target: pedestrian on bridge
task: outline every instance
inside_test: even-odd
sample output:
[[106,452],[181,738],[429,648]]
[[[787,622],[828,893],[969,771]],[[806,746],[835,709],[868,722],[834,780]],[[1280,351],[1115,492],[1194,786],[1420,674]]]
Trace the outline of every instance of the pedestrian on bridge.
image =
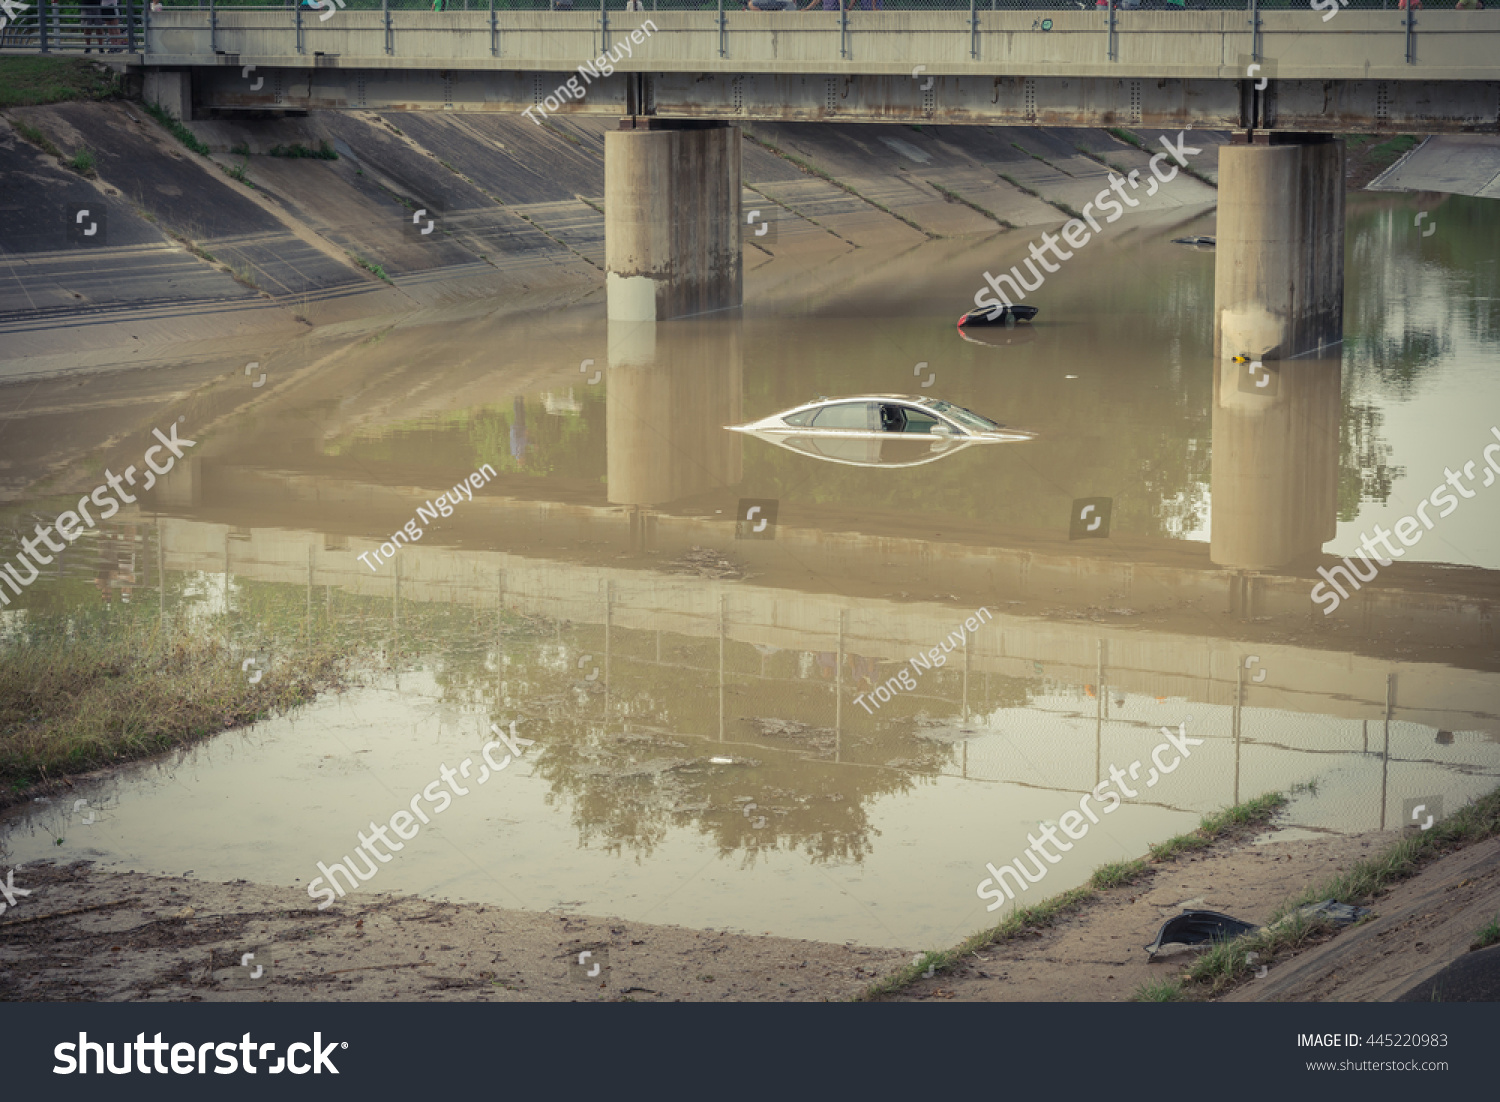
[[95,42],[99,43],[99,52],[104,52],[104,37],[102,29],[104,24],[101,0],[80,0],[79,8],[85,43],[85,54],[90,53]]

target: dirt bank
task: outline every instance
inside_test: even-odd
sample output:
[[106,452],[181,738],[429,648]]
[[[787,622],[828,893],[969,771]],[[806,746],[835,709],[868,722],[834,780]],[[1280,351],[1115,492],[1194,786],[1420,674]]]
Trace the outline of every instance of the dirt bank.
[[[298,890],[101,872],[81,862],[67,867],[33,863],[16,870],[14,884],[33,893],[0,918],[0,1000],[65,1001],[815,1001],[847,999],[911,959],[911,953],[549,913],[531,913],[371,894],[318,911]],[[252,967],[268,961],[271,976],[249,980]],[[243,969],[238,962],[250,951],[257,957]]]
[[[1105,893],[1078,912],[1059,919],[1054,926],[982,950],[956,973],[920,980],[893,999],[945,999],[988,1002],[1061,1001],[1128,1001],[1143,983],[1177,979],[1198,951],[1174,945],[1150,961],[1144,949],[1162,923],[1185,907],[1219,911],[1258,924],[1266,922],[1279,904],[1302,889],[1346,870],[1400,838],[1398,832],[1374,832],[1351,836],[1329,836],[1261,845],[1230,844],[1156,868],[1150,881]],[[1474,933],[1500,904],[1500,841],[1489,840],[1437,861],[1374,903],[1375,921],[1343,933],[1269,971],[1266,978],[1241,987],[1227,998],[1237,1001],[1302,1001],[1389,1000],[1466,952]]]

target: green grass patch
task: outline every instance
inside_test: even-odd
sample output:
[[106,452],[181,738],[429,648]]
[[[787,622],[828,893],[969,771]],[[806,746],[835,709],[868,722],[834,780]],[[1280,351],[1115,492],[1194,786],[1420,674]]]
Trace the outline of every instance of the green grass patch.
[[244,162],[238,165],[220,165],[223,172],[230,177],[243,184],[252,188],[255,186],[248,176],[246,171],[248,164],[248,157]]
[[47,154],[62,161],[64,155],[46,136],[41,130],[20,120],[11,120],[16,131],[22,138]]
[[1500,943],[1500,915],[1477,931],[1474,942],[1470,945],[1470,951],[1478,951]]
[[1172,1002],[1181,1001],[1183,997],[1182,986],[1178,980],[1155,980],[1142,983],[1131,996],[1130,1002]]
[[85,148],[63,162],[67,168],[85,177],[96,177],[96,160],[92,152]]
[[1131,145],[1143,150],[1148,148],[1145,142],[1136,135],[1129,131],[1122,128],[1114,127],[1105,128],[1108,133],[1127,144]]
[[1018,909],[996,926],[975,934],[953,949],[930,952],[918,963],[903,968],[871,985],[859,998],[867,1001],[898,992],[924,975],[929,965],[937,972],[947,972],[976,950],[1021,936],[1027,932],[1052,925],[1060,916],[1079,910],[1101,892],[1133,884],[1151,875],[1150,865],[1173,860],[1179,853],[1205,848],[1217,840],[1238,837],[1267,823],[1287,801],[1280,793],[1270,793],[1203,818],[1197,831],[1151,848],[1151,857],[1105,864],[1094,871],[1087,886],[1076,888],[1031,906]]
[[1151,863],[1161,863],[1174,860],[1181,854],[1205,849],[1218,839],[1248,832],[1269,822],[1277,810],[1286,805],[1286,797],[1278,793],[1269,793],[1202,819],[1198,828],[1189,834],[1180,835],[1149,847]]
[[1381,143],[1369,151],[1369,158],[1374,162],[1393,163],[1403,155],[1408,152],[1419,144],[1420,139],[1414,136],[1402,135]]
[[270,156],[284,158],[305,159],[336,160],[340,157],[327,140],[322,140],[317,149],[313,149],[300,143],[293,143],[289,145],[278,145],[273,147],[268,151]]
[[156,619],[138,612],[128,624],[91,624],[74,619],[37,617],[0,652],[0,804],[17,801],[27,792],[71,774],[185,745],[311,699],[319,689],[339,683],[349,648],[331,645],[303,647],[275,662],[253,686],[221,642],[184,629],[162,628]]
[[393,282],[385,271],[382,266],[375,264],[363,257],[358,255],[353,255],[352,258],[358,266],[371,273],[387,283]]
[[993,928],[974,934],[953,949],[927,952],[920,960],[873,984],[858,997],[863,1002],[899,991],[925,975],[929,967],[936,972],[948,972],[964,958],[980,949],[1015,938],[1031,930],[1049,927],[1060,917],[1078,910],[1096,895],[1091,889],[1080,887],[1043,901],[1033,906],[1018,909]]
[[187,126],[156,104],[144,103],[142,109],[184,145],[192,151],[206,157],[210,155],[210,149]]
[[62,102],[119,99],[123,94],[122,82],[115,72],[100,69],[95,63],[79,58],[65,58],[36,55],[0,57],[0,108],[43,105]]
[[1090,886],[1097,891],[1103,891],[1131,884],[1146,878],[1149,874],[1148,862],[1144,859],[1107,863],[1094,871],[1089,882]]
[[1312,886],[1288,899],[1274,912],[1266,928],[1214,947],[1194,964],[1187,974],[1190,981],[1208,986],[1214,995],[1245,979],[1251,969],[1245,958],[1246,952],[1260,953],[1258,964],[1268,964],[1334,934],[1335,928],[1323,919],[1300,916],[1299,909],[1329,899],[1354,906],[1367,905],[1388,888],[1418,872],[1421,867],[1452,851],[1500,834],[1500,788],[1466,806],[1427,831],[1402,839],[1344,872]]
[[1255,974],[1259,967],[1271,965],[1331,936],[1335,926],[1321,917],[1309,917],[1293,914],[1280,925],[1267,927],[1241,937],[1217,942],[1188,968],[1186,978],[1190,983],[1207,986],[1209,995],[1219,994]]

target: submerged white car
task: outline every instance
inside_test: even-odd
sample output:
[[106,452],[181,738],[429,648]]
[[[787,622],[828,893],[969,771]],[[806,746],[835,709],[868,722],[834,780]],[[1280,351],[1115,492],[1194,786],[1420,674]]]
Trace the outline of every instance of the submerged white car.
[[725,427],[729,430],[753,435],[793,451],[834,462],[860,466],[914,466],[944,458],[976,444],[1026,441],[1036,437],[1034,432],[1008,428],[964,408],[936,398],[895,395],[872,395],[821,399],[747,424]]

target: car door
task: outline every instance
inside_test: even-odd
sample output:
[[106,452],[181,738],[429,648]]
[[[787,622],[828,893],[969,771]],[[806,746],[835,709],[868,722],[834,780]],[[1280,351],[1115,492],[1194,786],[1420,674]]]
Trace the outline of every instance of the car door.
[[817,412],[812,419],[811,427],[821,432],[855,435],[880,434],[877,403],[865,401],[834,402]]

